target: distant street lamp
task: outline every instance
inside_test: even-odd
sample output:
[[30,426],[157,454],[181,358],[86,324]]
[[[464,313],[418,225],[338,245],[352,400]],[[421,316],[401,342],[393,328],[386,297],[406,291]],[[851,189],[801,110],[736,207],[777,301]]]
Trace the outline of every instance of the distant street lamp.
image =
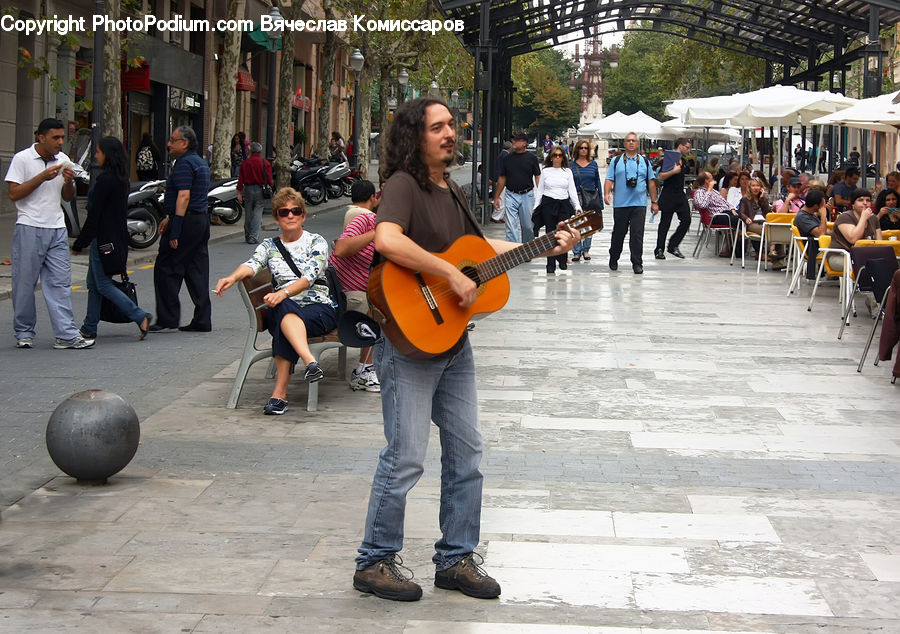
[[409,75],[406,69],[402,68],[398,74],[397,80],[401,87],[400,89],[402,98],[405,100],[406,96],[406,87],[409,81]]
[[269,12],[274,28],[268,31],[267,35],[269,43],[269,70],[268,93],[267,116],[267,148],[266,153],[270,160],[274,160],[275,146],[274,148],[275,125],[275,107],[276,103],[275,92],[276,75],[275,52],[276,46],[281,34],[281,29],[282,17],[277,7],[273,4]]
[[350,163],[352,167],[358,167],[358,161],[357,159],[359,150],[358,139],[358,132],[360,116],[359,93],[359,77],[365,61],[365,58],[357,47],[350,57],[349,62],[355,76],[354,87],[354,106],[352,142],[353,148],[352,156],[350,158]]
[[428,93],[428,96],[433,99],[440,99],[441,95],[439,86],[436,80],[432,80]]

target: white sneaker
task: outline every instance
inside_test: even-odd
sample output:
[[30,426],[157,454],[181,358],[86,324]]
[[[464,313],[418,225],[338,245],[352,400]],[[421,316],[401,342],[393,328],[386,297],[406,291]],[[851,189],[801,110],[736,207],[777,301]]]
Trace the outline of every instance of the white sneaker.
[[370,392],[380,392],[380,384],[373,366],[368,366],[360,372],[357,368],[353,370],[349,384],[351,389],[357,391],[364,390]]
[[16,347],[22,349],[29,349],[33,348],[33,339],[26,337],[17,340]]
[[73,339],[67,340],[57,338],[54,345],[54,349],[84,349],[92,347],[96,341],[92,339],[85,339],[79,335]]

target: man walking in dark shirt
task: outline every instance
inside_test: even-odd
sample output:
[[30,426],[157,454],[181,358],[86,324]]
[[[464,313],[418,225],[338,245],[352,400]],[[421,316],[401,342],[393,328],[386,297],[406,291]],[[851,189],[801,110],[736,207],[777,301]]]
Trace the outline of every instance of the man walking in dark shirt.
[[684,166],[685,158],[691,151],[691,140],[684,138],[680,138],[675,141],[675,149],[681,152],[683,158],[671,170],[660,173],[658,177],[664,185],[658,199],[660,215],[656,246],[654,253],[656,259],[665,260],[664,250],[666,239],[673,215],[678,215],[679,225],[669,240],[667,252],[683,260],[684,256],[680,251],[679,247],[690,226],[690,208],[684,186]]
[[[160,248],[154,270],[157,315],[156,322],[148,328],[152,332],[170,332],[176,330],[202,332],[211,332],[211,304],[210,297],[208,243],[210,235],[210,225],[207,196],[210,180],[209,166],[197,154],[198,141],[194,130],[187,126],[180,126],[173,131],[167,144],[169,152],[177,161],[167,180],[164,205],[167,216],[160,224]],[[180,316],[179,293],[183,282],[186,286],[195,307],[193,318],[189,324],[179,328]]]
[[251,142],[250,147],[251,154],[249,158],[241,162],[237,188],[238,192],[237,197],[239,202],[244,205],[245,213],[245,223],[244,227],[245,241],[249,244],[257,244],[259,241],[264,200],[263,189],[265,185],[271,187],[273,183],[271,163],[262,157],[262,145],[258,142]]
[[534,205],[534,189],[540,178],[540,166],[536,155],[526,151],[527,135],[519,132],[513,136],[512,150],[502,163],[497,187],[494,196],[494,209],[500,209],[500,197],[505,191],[506,219],[506,240],[512,242],[523,242],[531,240],[534,234],[531,216]]

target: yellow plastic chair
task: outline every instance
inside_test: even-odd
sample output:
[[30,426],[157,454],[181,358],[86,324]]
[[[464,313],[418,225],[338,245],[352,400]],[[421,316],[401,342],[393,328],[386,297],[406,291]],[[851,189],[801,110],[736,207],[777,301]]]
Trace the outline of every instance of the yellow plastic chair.
[[[800,235],[799,229],[792,224],[792,239],[791,255],[789,259],[788,265],[794,267],[789,287],[786,296],[790,296],[794,290],[799,290],[801,277],[804,270],[804,263],[807,266],[814,266],[817,264],[808,262],[807,251],[808,245],[808,241],[806,237]],[[816,262],[822,258],[821,253],[817,254]]]
[[[830,248],[831,236],[824,235],[819,237],[820,252],[822,258],[817,269],[817,274],[811,297],[808,306],[808,311],[811,311],[820,281],[823,268],[830,276],[839,276],[839,298],[842,314],[849,302],[849,293],[851,289],[851,280],[852,270],[849,251],[839,248]],[[832,261],[838,259],[842,262],[842,270],[833,267]]]
[[[767,213],[763,226],[760,250],[760,254],[767,254],[767,246],[774,245],[782,245],[789,249],[793,241],[792,230],[795,214],[791,213],[773,213]],[[767,271],[768,260],[760,256],[757,266],[757,273],[759,273],[761,264],[765,261],[764,267]],[[786,278],[789,274],[790,266],[790,252],[788,252],[788,260],[786,267]]]
[[883,240],[861,239],[856,242],[853,246],[888,246],[893,247],[896,257],[900,258],[900,240],[889,240],[885,239]]

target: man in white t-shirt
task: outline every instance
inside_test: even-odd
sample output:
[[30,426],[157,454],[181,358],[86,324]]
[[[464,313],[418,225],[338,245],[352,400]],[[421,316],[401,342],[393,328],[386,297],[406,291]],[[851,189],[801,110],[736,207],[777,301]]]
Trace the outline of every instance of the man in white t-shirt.
[[84,339],[75,325],[71,297],[71,264],[67,233],[60,200],[71,201],[75,195],[73,164],[61,150],[65,134],[64,124],[56,119],[44,119],[35,132],[36,143],[13,157],[5,179],[8,183],[8,194],[18,210],[11,251],[14,328],[18,348],[32,348],[35,335],[36,315],[35,289],[39,279],[56,340],[55,349],[82,349],[91,347],[95,341]]

